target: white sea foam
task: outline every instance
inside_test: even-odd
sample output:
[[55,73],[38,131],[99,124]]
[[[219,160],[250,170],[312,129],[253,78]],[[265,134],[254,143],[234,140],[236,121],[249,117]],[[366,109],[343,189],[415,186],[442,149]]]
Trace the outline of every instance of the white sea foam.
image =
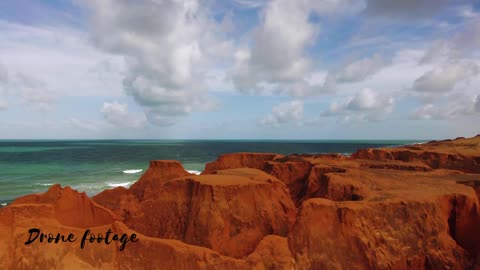
[[37,183],[37,185],[44,186],[51,186],[54,184],[52,183]]
[[122,183],[108,183],[106,184],[110,187],[121,187],[119,186],[125,187],[129,186],[131,182],[124,182]]
[[1,203],[1,206],[6,206],[8,204],[6,203]]
[[138,173],[144,170],[140,169],[132,169],[130,170],[124,170],[123,173],[129,174],[133,174]]
[[195,170],[187,170],[188,173],[189,171],[189,173],[198,175],[202,172],[201,171]]

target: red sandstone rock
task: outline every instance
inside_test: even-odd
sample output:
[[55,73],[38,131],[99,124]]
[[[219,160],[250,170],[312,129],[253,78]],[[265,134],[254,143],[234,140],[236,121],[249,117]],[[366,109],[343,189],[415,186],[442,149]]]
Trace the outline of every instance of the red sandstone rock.
[[[479,202],[480,184],[480,136],[468,139],[462,138],[405,147],[361,150],[350,157],[339,155],[283,155],[254,153],[239,153],[224,155],[208,164],[201,176],[189,175],[177,161],[152,161],[148,170],[129,190],[121,187],[99,193],[91,200],[83,193],[55,185],[47,193],[24,196],[5,208],[0,208],[0,269],[284,269],[480,269],[480,209]],[[82,234],[86,227],[97,233],[104,233],[109,228],[118,233],[138,234],[139,242],[131,243],[121,253],[116,245],[91,244],[81,250],[78,245],[37,243],[27,246],[23,245],[29,228],[40,227],[43,231]]]
[[85,228],[107,224],[109,224],[116,220],[120,219],[120,217],[114,214],[109,210],[97,204],[89,199],[85,193],[80,193],[75,190],[73,190],[69,187],[62,188],[57,184],[51,187],[46,193],[29,195],[22,197],[16,199],[11,205],[28,204],[47,204],[52,206],[55,214],[55,217],[60,224],[80,228]]
[[398,160],[406,162],[420,161],[435,169],[441,168],[455,170],[472,173],[480,173],[480,137],[477,136],[469,139],[462,138],[440,142],[430,142],[425,144],[413,146],[408,146],[396,148],[370,149],[363,149],[358,151],[351,156],[355,159],[390,160]]
[[[83,249],[80,248],[80,239],[72,243],[62,243],[56,244],[37,241],[29,245],[24,245],[30,228],[40,228],[42,232],[48,233],[73,234],[78,238],[85,232],[84,228],[63,225],[57,218],[55,207],[57,194],[61,197],[71,193],[71,189],[67,188],[62,189],[54,186],[47,193],[25,197],[4,208],[0,209],[0,269],[173,269],[290,269],[293,264],[293,260],[289,251],[286,238],[273,235],[260,239],[259,244],[246,259],[236,259],[221,255],[207,248],[187,244],[176,240],[153,238],[132,230],[123,223],[112,219],[110,223],[96,226],[90,224],[89,228],[93,234],[104,234],[109,229],[120,235],[124,233],[137,235],[138,242],[128,243],[123,251],[119,251],[119,244],[87,243]],[[80,208],[72,208],[69,213],[80,216],[87,214]],[[86,198],[87,204],[96,204]]]
[[274,160],[275,158],[282,157],[282,155],[273,154],[265,153],[234,153],[232,154],[228,154],[222,155],[215,161],[206,164],[205,168],[202,174],[210,174],[218,170],[230,169],[239,168],[253,168],[263,170],[266,163],[268,161]]
[[434,201],[424,200],[400,200],[387,203],[381,202],[364,203],[348,202],[334,202],[323,199],[311,199],[305,201],[299,214],[297,222],[289,237],[290,248],[300,269],[466,269],[472,262],[467,252],[458,245],[451,237],[448,230],[448,218],[439,206]]
[[140,179],[131,186],[130,190],[137,198],[141,200],[142,198],[147,197],[156,192],[161,183],[172,179],[178,177],[190,175],[187,171],[185,171],[181,163],[177,161],[171,160],[154,160],[156,161],[151,161],[148,170],[144,173]]
[[[288,194],[287,189],[284,184],[269,174],[253,169],[234,169],[218,171],[213,175],[195,175],[177,178],[165,182],[157,188],[157,192],[150,197],[146,197],[136,207],[136,211],[124,216],[126,224],[131,228],[146,235],[159,238],[178,239],[191,244],[208,247],[222,254],[237,257],[242,257],[251,253],[263,237],[270,234],[286,236],[295,219],[296,209]],[[100,197],[105,196],[101,194],[94,198],[99,203],[106,203]],[[118,214],[125,213],[123,208],[120,212],[116,209]]]
[[306,186],[307,181],[306,180],[309,176],[312,165],[309,161],[300,160],[302,161],[288,161],[282,162],[270,161],[265,164],[264,171],[272,175],[273,175],[286,184],[290,191],[290,195],[294,201],[298,201],[302,197],[305,192]]

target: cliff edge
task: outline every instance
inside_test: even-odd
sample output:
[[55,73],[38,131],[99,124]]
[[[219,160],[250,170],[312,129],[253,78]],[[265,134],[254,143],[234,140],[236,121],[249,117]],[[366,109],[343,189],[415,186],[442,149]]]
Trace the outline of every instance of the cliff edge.
[[[281,155],[269,153],[235,153],[223,155],[207,164],[201,175],[189,174],[178,161],[152,161],[149,168],[141,178],[128,189],[121,187],[104,191],[91,198],[68,187],[52,186],[46,193],[29,195],[19,198],[8,206],[0,209],[0,269],[7,269],[232,269],[480,269],[480,136],[392,148],[362,149],[348,157],[334,154],[302,155]],[[125,235],[130,241],[122,246],[121,240],[110,244],[88,241],[82,249],[78,238],[76,242],[49,243],[45,240],[25,245],[32,227],[53,236],[73,234],[81,238],[87,230],[97,238],[110,230],[112,235]]]

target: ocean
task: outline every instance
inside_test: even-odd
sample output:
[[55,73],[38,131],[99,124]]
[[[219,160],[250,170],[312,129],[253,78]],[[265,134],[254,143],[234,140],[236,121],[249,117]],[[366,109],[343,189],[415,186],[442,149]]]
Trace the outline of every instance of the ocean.
[[329,140],[307,141],[285,141],[199,140],[69,140],[62,141],[54,140],[0,140],[0,207],[4,206],[16,198],[25,194],[44,192],[54,183],[70,186],[91,196],[105,189],[121,186],[127,187],[134,183],[148,167],[150,160],[171,159],[180,161],[185,169],[193,173],[199,173],[204,169],[205,163],[215,160],[221,154],[236,152],[270,152],[283,154],[304,153],[339,153],[347,155],[352,153],[361,148],[373,148],[394,146],[417,143],[421,141],[337,141]]

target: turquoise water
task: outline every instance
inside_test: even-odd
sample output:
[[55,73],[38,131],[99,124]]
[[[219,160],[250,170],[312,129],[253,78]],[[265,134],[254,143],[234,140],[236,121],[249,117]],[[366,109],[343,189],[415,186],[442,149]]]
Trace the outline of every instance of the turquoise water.
[[[93,195],[105,189],[117,186],[128,186],[137,180],[148,167],[150,160],[161,159],[172,159],[179,160],[187,170],[200,172],[204,169],[205,163],[212,161],[219,155],[226,153],[239,152],[271,152],[284,154],[301,153],[338,153],[349,154],[361,148],[372,147],[383,147],[417,143],[418,141],[272,141],[229,141],[225,140],[211,141],[114,140],[82,141],[28,141],[2,140],[0,144],[0,204],[4,205],[19,196],[32,193],[44,192],[54,183],[59,183],[63,186],[68,185],[80,191],[85,191],[89,195]],[[125,170],[144,170],[135,174],[124,173]]]

